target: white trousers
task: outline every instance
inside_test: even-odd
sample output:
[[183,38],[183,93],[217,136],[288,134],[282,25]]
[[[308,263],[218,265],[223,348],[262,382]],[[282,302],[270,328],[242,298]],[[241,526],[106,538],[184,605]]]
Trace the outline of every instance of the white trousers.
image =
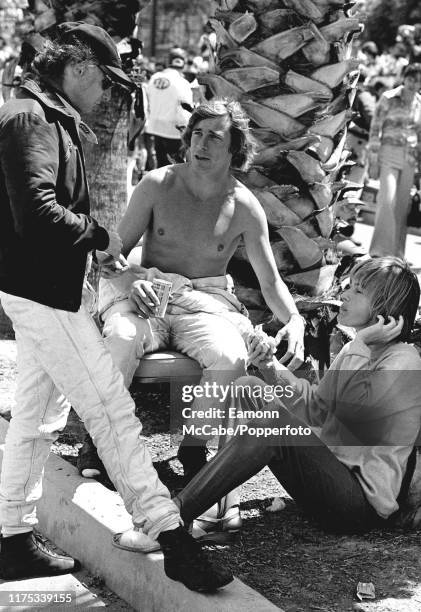
[[386,145],[381,148],[379,153],[380,175],[380,188],[378,193],[375,226],[369,251],[371,256],[391,256],[404,257],[407,231],[407,220],[410,204],[410,193],[414,180],[415,166],[407,160],[403,148]]
[[75,313],[55,309],[21,298],[0,292],[0,297],[4,310],[12,320],[16,335],[18,359],[18,379],[16,401],[5,444],[0,485],[0,520],[3,535],[12,535],[30,530],[36,523],[36,503],[41,496],[43,471],[52,443],[65,425],[71,404],[82,419],[94,441],[108,474],[122,497],[127,511],[132,515],[134,524],[141,526],[152,539],[162,531],[176,528],[180,523],[179,511],[170,498],[169,492],[159,479],[144,441],[141,437],[141,423],[135,416],[135,407],[120,372],[115,366],[84,301],[79,311]]
[[[211,389],[213,384],[227,386],[246,372],[247,352],[245,340],[253,328],[249,319],[235,309],[219,314],[213,314],[201,312],[172,314],[166,314],[165,318],[141,318],[131,311],[131,306],[127,299],[112,306],[102,314],[104,325],[103,332],[106,344],[116,365],[123,374],[126,386],[130,386],[139,361],[145,354],[169,347],[184,353],[199,362],[203,370],[202,377],[199,384],[205,389],[207,384]],[[227,415],[229,406],[219,403],[215,397],[208,395],[194,400],[192,407],[192,414],[206,413],[209,408],[225,408]],[[240,503],[238,488],[223,499],[220,511],[223,515],[226,509]],[[188,425],[195,427],[195,437],[205,439],[206,435],[199,433],[202,426],[211,420],[196,417],[188,418]],[[236,420],[227,416],[223,423],[227,428],[235,426]],[[228,435],[219,439],[220,448],[228,441]]]
[[[103,315],[104,324],[103,331],[106,345],[109,350],[116,365],[123,374],[126,386],[129,387],[140,360],[144,354],[167,348],[179,351],[198,361],[203,370],[202,377],[199,384],[204,388],[216,384],[224,386],[228,385],[246,372],[247,352],[245,341],[247,336],[253,329],[250,320],[239,312],[228,312],[223,315],[204,313],[166,314],[165,318],[155,318],[143,319],[132,312],[129,302],[125,300],[110,307]],[[209,395],[194,399],[192,411],[205,411],[212,407],[224,408],[215,397]],[[189,424],[199,429],[204,423],[203,418],[189,418]],[[203,434],[196,437],[207,438]]]

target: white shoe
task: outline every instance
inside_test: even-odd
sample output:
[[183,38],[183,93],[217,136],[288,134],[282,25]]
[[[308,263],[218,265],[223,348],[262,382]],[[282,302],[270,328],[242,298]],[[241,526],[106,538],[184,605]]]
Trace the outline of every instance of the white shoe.
[[221,516],[215,516],[214,506],[206,513],[202,515],[193,521],[191,532],[194,539],[200,542],[219,543],[229,542],[233,540],[235,534],[241,530],[242,521],[238,505],[230,508]]
[[115,534],[113,537],[113,545],[116,547],[127,551],[134,552],[148,553],[160,550],[160,546],[159,541],[153,540],[138,527],[135,527],[124,532]]

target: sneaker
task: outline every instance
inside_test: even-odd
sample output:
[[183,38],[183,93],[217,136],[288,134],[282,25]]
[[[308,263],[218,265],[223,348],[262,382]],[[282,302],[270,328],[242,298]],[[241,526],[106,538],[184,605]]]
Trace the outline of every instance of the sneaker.
[[186,486],[193,478],[207,463],[207,450],[206,445],[196,446],[185,445],[181,442],[177,455],[178,459],[182,465],[184,473],[184,486]]
[[97,478],[102,476],[106,476],[106,471],[102,462],[97,453],[97,450],[89,434],[86,434],[83,445],[79,450],[77,461],[77,467],[80,474],[86,478]]
[[164,554],[164,566],[166,575],[171,579],[182,582],[188,589],[199,592],[212,592],[229,584],[233,579],[232,572],[224,567],[218,566],[207,558],[200,546],[182,526],[176,529],[161,532],[157,538]]
[[216,511],[211,511],[215,508],[218,509],[218,503],[213,508],[193,521],[191,531],[193,538],[199,542],[221,544],[233,541],[235,534],[241,530],[242,526],[242,520],[239,507],[235,506],[230,507],[222,516],[218,516]]
[[80,565],[78,561],[67,555],[60,555],[52,551],[39,535],[31,531],[12,536],[1,538],[0,567],[0,575],[3,580],[14,580],[26,578],[32,578],[65,574],[74,572],[80,570]]

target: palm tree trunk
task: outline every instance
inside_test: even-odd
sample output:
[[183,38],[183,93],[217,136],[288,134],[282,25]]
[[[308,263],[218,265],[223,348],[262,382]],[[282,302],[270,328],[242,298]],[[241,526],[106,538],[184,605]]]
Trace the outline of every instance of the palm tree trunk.
[[[115,229],[127,208],[127,149],[128,113],[131,101],[130,95],[117,87],[113,87],[108,96],[104,96],[99,105],[91,115],[85,118],[88,124],[97,136],[98,144],[84,143],[85,159],[88,183],[90,189],[91,209],[92,216],[102,225],[108,229]],[[92,269],[90,276],[90,282],[96,289],[99,281],[96,270]]]
[[[325,294],[332,285],[337,264],[333,243],[330,239],[334,222],[334,206],[347,185],[341,180],[341,168],[348,155],[344,148],[347,125],[351,117],[351,106],[358,62],[350,57],[352,36],[362,27],[357,18],[348,16],[341,0],[219,0],[214,19],[210,20],[217,34],[218,46],[215,74],[203,75],[202,82],[208,86],[210,95],[234,97],[238,99],[250,117],[259,152],[253,166],[247,173],[238,173],[237,178],[246,184],[260,201],[267,215],[272,247],[279,270],[283,277],[298,294],[315,297]],[[230,268],[245,286],[239,289],[240,296],[252,310],[255,321],[261,322],[266,305],[259,303],[258,291],[244,280],[247,276],[247,256],[240,245]]]
[[130,96],[116,87],[111,90],[109,96],[104,97],[91,115],[85,119],[97,137],[99,144],[84,143],[85,159],[88,183],[90,188],[90,194],[92,215],[103,225],[109,229],[114,229],[121,218],[127,206],[127,146],[128,114],[130,102]]

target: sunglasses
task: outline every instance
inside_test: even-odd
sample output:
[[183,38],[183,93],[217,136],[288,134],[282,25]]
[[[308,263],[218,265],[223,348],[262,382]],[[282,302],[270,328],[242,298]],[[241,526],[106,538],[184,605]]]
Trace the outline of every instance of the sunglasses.
[[102,88],[104,91],[110,88],[114,85],[114,82],[103,69],[100,65],[97,65],[98,67],[101,71],[103,75],[102,82]]

